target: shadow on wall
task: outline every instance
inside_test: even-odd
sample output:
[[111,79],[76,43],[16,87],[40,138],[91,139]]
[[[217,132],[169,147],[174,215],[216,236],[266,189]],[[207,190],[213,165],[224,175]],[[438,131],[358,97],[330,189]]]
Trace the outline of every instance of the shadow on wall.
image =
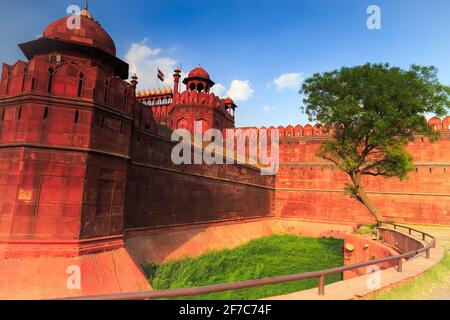
[[189,257],[195,257],[214,250],[230,249],[242,245],[251,240],[276,234],[291,234],[299,236],[322,237],[331,237],[341,239],[354,230],[355,225],[349,224],[339,224],[306,222],[298,219],[284,219],[269,217],[270,218],[248,219],[237,221],[221,222],[197,225],[190,225],[128,231],[126,233],[126,247],[137,263],[143,265],[153,262],[158,264],[178,260]]

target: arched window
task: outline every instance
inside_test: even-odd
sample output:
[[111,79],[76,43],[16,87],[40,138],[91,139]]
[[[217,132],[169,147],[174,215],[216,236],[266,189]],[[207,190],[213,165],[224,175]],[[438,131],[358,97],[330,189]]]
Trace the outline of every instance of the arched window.
[[48,70],[49,74],[48,79],[48,84],[47,93],[51,93],[52,91],[53,85],[54,73],[54,69],[50,68]]

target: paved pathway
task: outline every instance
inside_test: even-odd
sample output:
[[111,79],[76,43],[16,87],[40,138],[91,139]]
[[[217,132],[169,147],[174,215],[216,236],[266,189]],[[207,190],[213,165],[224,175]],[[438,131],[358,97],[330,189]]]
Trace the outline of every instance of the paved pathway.
[[447,251],[450,251],[450,226],[439,226],[419,225],[409,225],[409,226],[422,230],[435,236],[436,236],[439,245],[441,245],[445,247]]
[[[444,247],[448,251],[450,251],[450,226],[440,226],[418,225],[407,225],[409,226],[418,229],[436,236],[438,244]],[[450,276],[447,276],[446,284],[435,285],[431,287],[430,291],[426,293],[423,297],[423,299],[432,300],[450,300]]]

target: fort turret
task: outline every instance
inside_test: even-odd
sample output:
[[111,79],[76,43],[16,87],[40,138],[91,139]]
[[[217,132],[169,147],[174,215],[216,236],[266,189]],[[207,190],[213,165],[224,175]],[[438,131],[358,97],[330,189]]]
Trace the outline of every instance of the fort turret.
[[[62,18],[51,23],[39,38],[19,45],[28,61],[19,61],[12,66],[4,64],[0,84],[0,158],[4,161],[1,176],[10,182],[0,184],[0,238],[12,240],[32,239],[33,243],[51,241],[55,250],[76,253],[83,250],[83,246],[92,246],[84,240],[103,237],[106,243],[121,243],[127,171],[127,163],[135,103],[135,83],[131,84],[125,81],[128,77],[128,64],[117,57],[114,41],[85,7],[78,16],[71,17],[79,19],[79,28],[69,28],[68,20],[71,16]],[[20,250],[28,250],[25,241]],[[10,249],[17,255],[17,249]]]
[[137,100],[150,108],[156,121],[173,129],[186,129],[193,133],[195,122],[201,122],[203,130],[214,128],[221,130],[228,128],[234,128],[235,122],[235,111],[238,106],[234,102],[231,98],[222,99],[211,92],[211,88],[216,84],[211,79],[209,73],[203,68],[199,66],[192,70],[184,80],[185,90],[179,92],[179,88],[181,76],[181,72],[178,68],[174,72],[174,84],[173,89],[169,88],[146,90],[140,91],[137,96]]

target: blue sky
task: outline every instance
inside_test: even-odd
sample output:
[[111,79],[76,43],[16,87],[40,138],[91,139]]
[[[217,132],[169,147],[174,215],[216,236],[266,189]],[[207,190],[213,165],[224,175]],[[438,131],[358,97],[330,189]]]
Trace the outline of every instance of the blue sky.
[[[231,93],[238,99],[237,126],[248,126],[306,124],[308,119],[300,113],[301,98],[298,92],[299,82],[298,77],[303,78],[314,73],[369,62],[388,62],[405,68],[412,64],[435,65],[440,69],[441,82],[450,85],[450,0],[389,0],[385,1],[345,0],[283,0],[273,1],[251,0],[180,0],[144,1],[90,0],[90,11],[116,42],[119,57],[129,60],[137,70],[141,85],[152,87],[155,81],[154,66],[159,65],[167,72],[170,67],[182,63],[185,72],[200,64],[209,72],[213,80],[223,86],[221,94]],[[82,5],[83,1],[50,0],[44,1],[28,0],[10,1],[0,0],[0,62],[12,63],[24,58],[16,44],[37,37],[50,22],[65,15],[67,6],[74,4]],[[382,30],[370,30],[366,27],[367,7],[373,3],[381,8]]]

